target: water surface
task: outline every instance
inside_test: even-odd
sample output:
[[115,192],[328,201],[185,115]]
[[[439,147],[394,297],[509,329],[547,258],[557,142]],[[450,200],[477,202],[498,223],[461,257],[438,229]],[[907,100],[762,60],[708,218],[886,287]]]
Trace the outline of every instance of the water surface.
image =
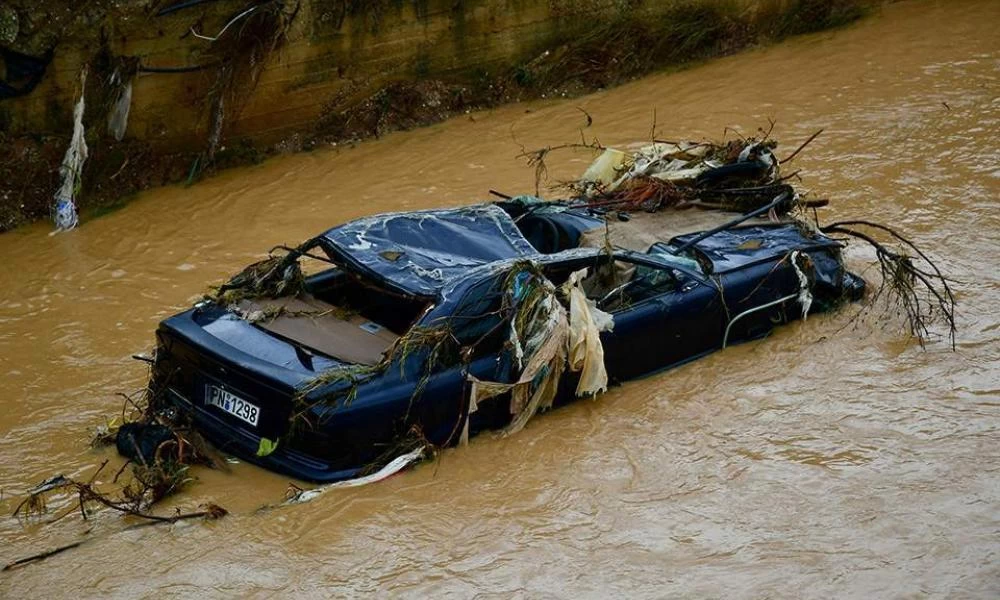
[[[197,471],[200,481],[163,510],[215,501],[233,512],[223,521],[123,531],[123,519],[101,512],[87,524],[72,516],[47,527],[0,518],[0,562],[76,539],[92,526],[92,542],[43,562],[0,575],[0,595],[7,597],[336,596],[375,592],[406,596],[645,597],[997,597],[1000,592],[1000,318],[998,312],[1000,248],[1000,85],[1000,2],[916,0],[897,4],[849,29],[809,36],[580,98],[516,105],[365,143],[276,159],[196,184],[150,191],[124,209],[52,238],[44,223],[0,236],[0,509],[8,515],[26,488],[56,473],[87,478],[111,452],[88,450],[89,430],[121,407],[113,392],[141,387],[146,373],[129,355],[149,348],[157,321],[189,305],[192,298],[277,244],[296,243],[336,223],[375,212],[453,205],[487,199],[486,190],[531,191],[534,173],[515,157],[520,149],[578,140],[583,108],[596,119],[588,133],[611,145],[649,138],[654,107],[661,137],[721,137],[726,126],[750,133],[773,117],[786,153],[820,127],[826,130],[789,168],[803,169],[803,185],[833,202],[821,219],[869,217],[900,226],[922,242],[956,281],[960,326],[956,352],[942,341],[921,350],[894,319],[851,320],[851,310],[790,325],[770,336],[537,418],[522,433],[504,440],[487,436],[382,484],[327,494],[311,504],[259,513],[258,506],[279,501],[289,480],[243,464],[228,473]],[[552,180],[582,171],[590,157],[570,154],[550,159]],[[857,246],[847,253],[851,264],[862,269],[870,252]],[[69,506],[69,498],[53,498],[52,509]]]

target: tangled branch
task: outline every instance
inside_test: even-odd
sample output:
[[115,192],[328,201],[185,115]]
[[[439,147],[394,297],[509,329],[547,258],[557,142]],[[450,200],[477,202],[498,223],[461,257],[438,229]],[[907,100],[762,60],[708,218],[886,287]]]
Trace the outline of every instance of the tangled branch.
[[605,148],[596,138],[589,143],[583,137],[580,143],[571,143],[545,147],[530,151],[524,150],[516,157],[526,160],[527,166],[535,169],[535,196],[540,195],[540,188],[541,182],[547,178],[547,166],[545,161],[550,152],[559,150],[572,149],[604,150]]
[[[126,492],[120,499],[95,488],[95,480],[107,464],[106,459],[86,482],[77,480],[60,475],[48,479],[29,491],[27,496],[14,510],[14,517],[27,518],[44,514],[47,510],[45,496],[50,493],[68,492],[76,495],[77,502],[61,515],[47,521],[52,524],[78,509],[84,521],[89,519],[88,505],[95,503],[125,515],[142,519],[148,524],[171,524],[179,521],[196,519],[215,520],[227,515],[228,511],[222,507],[213,503],[200,505],[201,510],[185,513],[178,511],[171,515],[157,515],[144,510],[141,503],[144,496],[131,496]],[[6,571],[53,556],[79,546],[92,538],[88,537],[71,543],[14,560],[6,564],[2,570]]]
[[221,306],[231,306],[244,299],[264,297],[273,298],[297,295],[304,287],[304,278],[299,261],[309,241],[298,248],[285,250],[286,254],[282,255],[271,254],[268,258],[253,263],[232,277],[225,283],[213,291],[209,298]]
[[[144,509],[144,494],[137,494],[126,491],[118,498],[96,489],[93,483],[108,463],[106,459],[98,468],[88,481],[80,481],[61,475],[48,479],[29,491],[27,497],[19,503],[13,512],[13,516],[26,518],[43,514],[47,511],[46,494],[54,492],[71,492],[77,495],[77,506],[84,520],[89,520],[88,504],[95,503],[127,515],[158,522],[168,523],[197,518],[217,519],[226,515],[227,511],[219,505],[209,503],[203,506],[203,510],[190,513],[178,513],[167,516],[155,515]],[[61,519],[65,514],[53,520]]]
[[[929,326],[939,317],[943,318],[948,326],[951,345],[955,349],[955,299],[948,281],[934,262],[911,241],[890,227],[865,220],[838,221],[820,228],[821,232],[846,235],[867,242],[875,251],[883,280],[874,295],[873,303],[883,297],[888,305],[897,305],[905,312],[910,333],[916,337],[922,348],[931,334]],[[895,251],[877,239],[875,231],[888,236],[893,240],[916,255],[911,257],[905,250]],[[870,231],[862,231],[865,227]]]

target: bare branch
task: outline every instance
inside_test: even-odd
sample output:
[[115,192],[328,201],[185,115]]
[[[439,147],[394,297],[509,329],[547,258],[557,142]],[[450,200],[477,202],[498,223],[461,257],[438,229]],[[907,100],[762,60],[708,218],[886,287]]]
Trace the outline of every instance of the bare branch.
[[792,160],[810,143],[824,131],[824,129],[820,129],[809,137],[806,141],[801,144],[790,156],[781,161],[783,164],[787,164]]

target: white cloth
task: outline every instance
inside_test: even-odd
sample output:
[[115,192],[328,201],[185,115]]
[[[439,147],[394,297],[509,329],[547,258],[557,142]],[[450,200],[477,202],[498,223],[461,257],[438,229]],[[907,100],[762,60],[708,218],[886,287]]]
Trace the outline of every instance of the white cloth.
[[576,391],[576,396],[591,396],[607,390],[608,376],[605,368],[603,347],[599,337],[600,332],[613,330],[614,324],[612,315],[597,308],[595,303],[587,298],[580,284],[587,277],[588,269],[582,269],[571,274],[563,288],[569,297],[569,352],[568,359],[570,371],[582,372]]
[[377,472],[366,476],[334,483],[307,490],[300,490],[285,501],[282,505],[299,504],[308,502],[329,491],[335,489],[363,486],[383,480],[401,471],[411,464],[421,459],[425,450],[424,446],[410,452],[397,457]]

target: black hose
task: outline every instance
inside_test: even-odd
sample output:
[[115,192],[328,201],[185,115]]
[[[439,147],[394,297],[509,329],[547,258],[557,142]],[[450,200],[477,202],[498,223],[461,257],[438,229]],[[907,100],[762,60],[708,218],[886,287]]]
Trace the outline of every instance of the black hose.
[[769,165],[759,160],[747,161],[723,165],[709,170],[702,173],[696,178],[696,183],[701,184],[710,183],[732,177],[741,177],[739,178],[758,176],[767,172]]
[[782,183],[775,183],[762,186],[735,188],[721,188],[711,189],[713,188],[699,190],[699,194],[704,195],[751,195],[761,193],[778,193],[786,191],[795,192],[791,185]]

